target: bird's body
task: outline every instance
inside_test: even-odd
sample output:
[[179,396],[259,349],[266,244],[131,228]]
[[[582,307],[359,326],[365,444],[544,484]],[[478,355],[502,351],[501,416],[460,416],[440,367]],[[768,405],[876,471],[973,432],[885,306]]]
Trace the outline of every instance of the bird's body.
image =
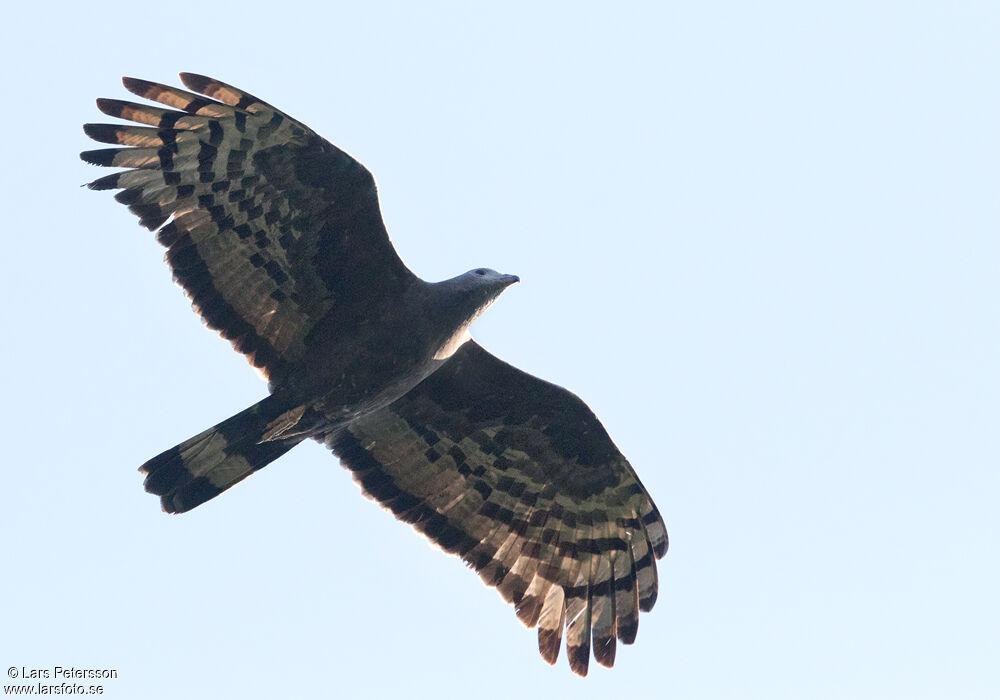
[[167,249],[167,263],[207,324],[232,342],[269,381],[270,396],[143,464],[147,490],[160,496],[164,511],[182,512],[203,504],[311,437],[329,447],[353,473],[365,493],[467,563],[516,607],[520,620],[539,629],[539,649],[546,661],[555,662],[565,629],[570,667],[585,676],[591,651],[601,665],[613,665],[616,640],[634,641],[639,611],[652,608],[657,589],[655,560],[666,552],[666,529],[652,501],[593,413],[575,395],[501,362],[472,341],[467,328],[516,278],[483,267],[435,284],[419,279],[397,258],[382,223],[373,177],[363,166],[301,123],[236,88],[200,75],[180,74],[191,92],[126,77],[127,89],[173,109],[113,100],[97,100],[100,110],[144,126],[87,124],[84,131],[95,140],[125,146],[82,153],[87,162],[126,169],[90,183],[93,189],[113,189]]
[[[387,405],[406,393],[439,367],[455,349],[453,341],[456,336],[462,337],[474,318],[518,277],[481,269],[434,285],[415,278],[399,295],[367,308],[346,310],[335,304],[317,324],[310,335],[311,346],[292,370],[271,391],[279,390],[293,401],[318,400],[331,411],[342,411],[349,416],[357,417]],[[424,320],[416,326],[411,320],[417,316]],[[352,344],[344,344],[343,337],[356,339]]]

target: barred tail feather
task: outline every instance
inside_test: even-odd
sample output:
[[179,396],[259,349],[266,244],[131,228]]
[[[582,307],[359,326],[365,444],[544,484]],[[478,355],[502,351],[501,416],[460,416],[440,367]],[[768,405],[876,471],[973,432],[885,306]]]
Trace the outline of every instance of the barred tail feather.
[[211,499],[281,456],[304,439],[307,434],[294,428],[303,415],[304,407],[295,407],[288,410],[271,396],[215,426],[175,446],[146,462],[139,470],[146,475],[144,486],[148,492],[160,496],[163,510],[169,513],[186,512]]

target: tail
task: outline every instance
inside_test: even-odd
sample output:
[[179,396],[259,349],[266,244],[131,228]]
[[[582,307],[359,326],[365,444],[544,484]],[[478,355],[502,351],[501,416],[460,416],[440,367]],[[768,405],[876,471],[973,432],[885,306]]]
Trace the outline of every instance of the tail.
[[139,470],[147,476],[144,483],[146,491],[160,496],[163,510],[169,513],[186,512],[209,500],[281,456],[308,436],[302,424],[303,414],[312,413],[303,406],[289,408],[277,397],[272,395],[243,411],[149,460]]

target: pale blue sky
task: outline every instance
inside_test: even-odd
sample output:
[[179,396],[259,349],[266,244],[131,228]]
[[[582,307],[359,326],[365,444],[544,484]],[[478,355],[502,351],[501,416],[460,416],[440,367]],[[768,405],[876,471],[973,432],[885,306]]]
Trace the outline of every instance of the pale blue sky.
[[[118,668],[108,698],[441,697],[990,698],[999,696],[998,450],[1000,327],[1000,137],[1000,4],[924,2],[589,4],[329,3],[323,10],[305,3],[35,4],[8,9],[0,35],[5,77],[3,200],[5,249],[0,262],[6,305],[0,522],[8,555],[1,580],[0,667],[88,666]],[[660,599],[612,671],[595,667],[585,681],[538,658],[534,636],[477,577],[361,496],[335,458],[315,444],[306,444],[223,496],[184,516],[164,516],[135,469],[147,458],[263,397],[266,388],[239,355],[202,325],[170,278],[155,240],[111,196],[78,187],[102,173],[76,159],[90,145],[79,125],[101,119],[94,97],[125,98],[121,74],[175,83],[178,70],[206,73],[246,89],[304,121],[374,171],[392,240],[411,269],[434,280],[483,264],[522,277],[472,329],[497,356],[578,392],[595,409],[658,503],[671,533],[671,550],[660,566]]]

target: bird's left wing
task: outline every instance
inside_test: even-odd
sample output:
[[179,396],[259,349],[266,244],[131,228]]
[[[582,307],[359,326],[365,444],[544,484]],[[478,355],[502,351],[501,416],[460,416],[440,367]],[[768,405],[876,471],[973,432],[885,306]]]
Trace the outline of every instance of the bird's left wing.
[[383,224],[373,177],[364,166],[295,119],[259,99],[221,81],[184,72],[180,78],[193,92],[134,78],[122,80],[129,91],[169,108],[111,99],[98,99],[98,107],[106,114],[142,125],[88,124],[83,127],[91,138],[116,147],[83,152],[81,158],[97,165],[127,168],[88,184],[93,189],[121,189],[117,196],[163,244],[176,281],[182,286],[207,324],[226,338],[276,385],[307,349],[309,332],[336,304],[343,317],[361,316],[379,295],[395,295],[415,278],[396,255]]
[[516,369],[469,341],[442,367],[395,403],[356,421],[326,440],[366,493],[447,551],[458,555],[515,606],[519,619],[530,628],[538,624],[539,651],[550,664],[557,659],[564,627],[570,665],[577,674],[586,675],[591,651],[601,665],[613,665],[617,638],[627,644],[635,640],[639,610],[651,610],[657,594],[656,560],[667,550],[667,532],[659,513],[632,469],[589,408],[572,393]]

